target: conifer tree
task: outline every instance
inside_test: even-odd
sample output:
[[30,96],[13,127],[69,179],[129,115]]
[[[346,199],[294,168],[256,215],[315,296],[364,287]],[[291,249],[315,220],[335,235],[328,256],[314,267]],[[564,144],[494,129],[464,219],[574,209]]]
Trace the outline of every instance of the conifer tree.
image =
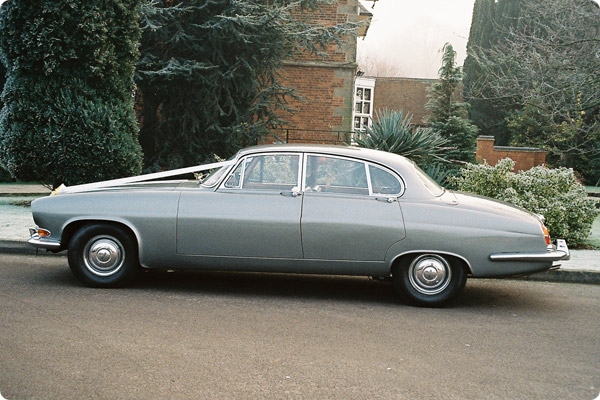
[[91,2],[74,0],[52,1],[15,0],[5,2],[0,11],[0,58],[7,68],[7,79],[3,94],[4,106],[0,114],[0,155],[11,174],[21,180],[38,180],[55,186],[61,183],[74,184],[138,174],[141,170],[141,153],[137,138],[138,129],[133,107],[133,73],[138,53],[137,48],[140,36],[139,19],[140,0],[103,0]]
[[339,42],[345,33],[352,33],[354,25],[349,23],[326,27],[308,22],[311,18],[302,18],[302,8],[307,14],[311,9],[332,0],[271,1],[253,0],[214,0],[210,1],[192,0],[180,4],[167,0],[159,0],[144,6],[142,25],[141,57],[136,74],[136,82],[141,95],[143,125],[140,134],[140,140],[145,156],[145,164],[153,170],[200,163],[213,156],[228,157],[241,147],[255,143],[272,128],[281,125],[280,113],[287,108],[286,97],[292,95],[292,89],[281,86],[279,72],[283,61],[301,53],[320,53],[327,44]]
[[459,91],[462,79],[462,69],[456,65],[456,53],[451,44],[446,43],[443,49],[442,66],[439,71],[439,81],[430,86],[428,93],[429,100],[426,107],[431,113],[426,122],[431,129],[438,132],[444,138],[448,140],[447,146],[455,148],[447,152],[446,159],[455,161],[470,162],[475,161],[475,142],[478,129],[467,118],[467,110],[466,103],[458,101]]
[[[1,156],[0,159],[0,182],[8,181],[12,180],[10,174],[6,169],[3,162]],[[1,62],[0,63],[0,93],[1,93],[4,87],[6,70]],[[3,104],[1,96],[0,97],[0,109],[2,108]],[[0,32],[0,36],[2,34],[1,30]]]
[[479,94],[475,95],[473,89],[483,78],[485,74],[477,60],[478,56],[481,52],[491,48],[504,39],[507,33],[518,21],[523,0],[476,0],[474,6],[471,27],[467,47],[467,56],[464,62],[463,70],[464,74],[464,98],[470,105],[469,114],[472,121],[484,134],[495,136],[497,144],[507,145],[510,141],[505,119],[507,115],[507,110],[496,102]]

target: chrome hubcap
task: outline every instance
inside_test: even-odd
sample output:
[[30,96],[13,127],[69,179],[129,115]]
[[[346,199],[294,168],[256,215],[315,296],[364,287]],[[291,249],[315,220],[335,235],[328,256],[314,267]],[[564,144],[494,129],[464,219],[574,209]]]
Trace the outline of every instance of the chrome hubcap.
[[422,255],[413,260],[409,267],[408,274],[411,285],[414,289],[423,294],[430,295],[434,295],[440,293],[449,285],[451,278],[451,270],[449,264],[444,258],[434,255]]
[[88,270],[94,274],[100,276],[109,276],[119,271],[123,265],[124,257],[124,252],[123,247],[119,240],[111,236],[96,236],[89,241],[86,246],[83,253],[84,262]]

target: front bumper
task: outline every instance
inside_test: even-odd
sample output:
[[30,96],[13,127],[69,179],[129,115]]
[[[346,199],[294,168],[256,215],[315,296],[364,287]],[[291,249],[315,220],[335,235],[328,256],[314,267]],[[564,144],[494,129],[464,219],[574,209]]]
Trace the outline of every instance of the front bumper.
[[570,253],[565,240],[561,239],[557,239],[556,246],[552,246],[545,253],[498,253],[489,255],[491,261],[531,261],[535,262],[542,261],[547,261],[551,262],[563,260],[568,260],[570,257]]
[[43,248],[49,250],[55,250],[59,249],[61,245],[60,241],[52,239],[46,238],[42,238],[37,232],[37,228],[30,228],[30,238],[27,243],[37,248]]

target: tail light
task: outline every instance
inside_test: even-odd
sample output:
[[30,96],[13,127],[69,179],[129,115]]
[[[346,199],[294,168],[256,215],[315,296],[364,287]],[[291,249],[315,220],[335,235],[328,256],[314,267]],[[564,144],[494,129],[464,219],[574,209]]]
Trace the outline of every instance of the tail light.
[[541,224],[542,230],[546,244],[546,245],[550,245],[551,244],[551,240],[550,236],[549,231],[546,226],[542,225]]

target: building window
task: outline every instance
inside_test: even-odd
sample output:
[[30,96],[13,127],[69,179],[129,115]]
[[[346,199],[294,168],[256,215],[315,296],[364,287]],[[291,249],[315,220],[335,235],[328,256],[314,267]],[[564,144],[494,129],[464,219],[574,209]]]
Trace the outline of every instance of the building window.
[[[353,119],[353,131],[358,133],[363,131],[372,124],[374,90],[375,80],[371,78],[366,78],[360,77],[356,79],[354,96]],[[358,135],[354,135],[355,138]]]

